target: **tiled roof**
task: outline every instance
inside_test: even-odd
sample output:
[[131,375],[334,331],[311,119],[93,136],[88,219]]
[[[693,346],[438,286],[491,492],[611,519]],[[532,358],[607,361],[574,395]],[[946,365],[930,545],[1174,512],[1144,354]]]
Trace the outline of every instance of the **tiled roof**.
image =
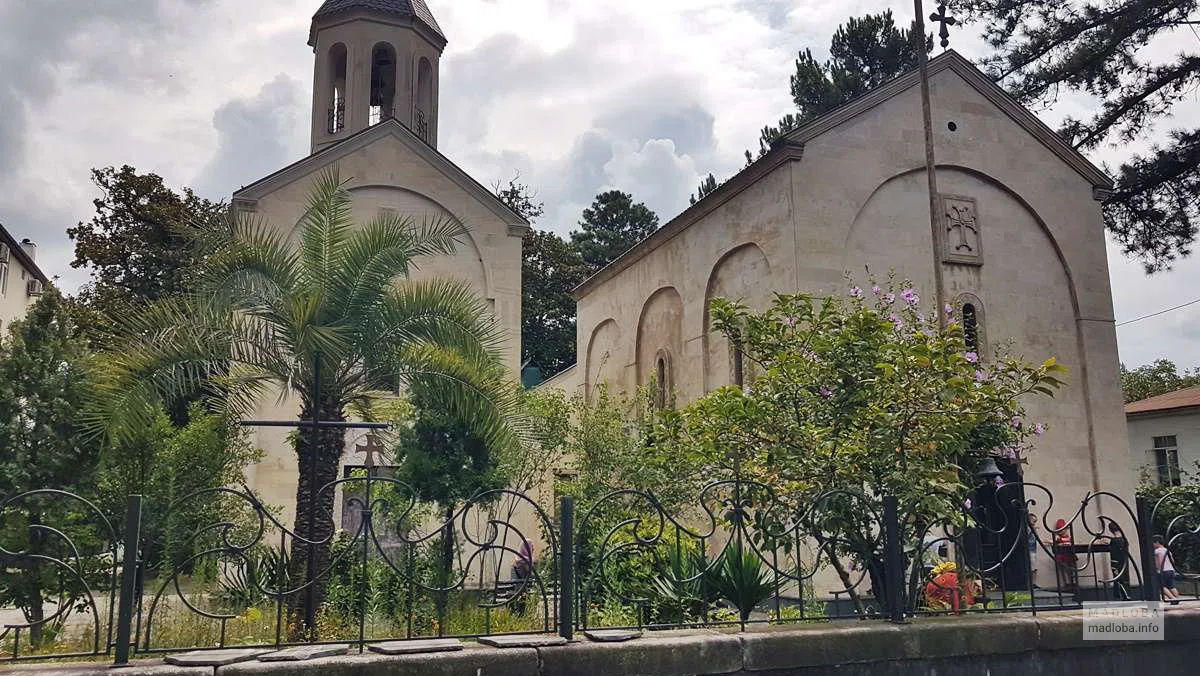
[[424,0],[326,0],[313,16],[314,20],[323,17],[355,9],[366,9],[405,16],[412,16],[422,21],[435,31],[440,36],[444,36],[432,13]]
[[1196,407],[1200,407],[1200,387],[1192,387],[1138,401],[1132,402],[1125,405],[1125,414],[1149,413]]

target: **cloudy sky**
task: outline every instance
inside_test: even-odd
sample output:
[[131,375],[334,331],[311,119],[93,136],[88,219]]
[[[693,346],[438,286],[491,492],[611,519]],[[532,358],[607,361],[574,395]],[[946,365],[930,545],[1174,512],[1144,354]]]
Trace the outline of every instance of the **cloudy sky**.
[[[701,177],[711,171],[723,180],[741,165],[743,150],[757,146],[758,128],[789,110],[788,78],[796,50],[807,46],[824,59],[833,28],[848,16],[890,7],[907,23],[912,4],[872,0],[428,0],[450,42],[442,59],[440,149],[486,185],[520,174],[548,205],[541,226],[566,233],[595,194],[614,187],[631,192],[667,220],[680,211]],[[90,217],[96,191],[88,176],[92,167],[129,164],[216,199],[307,154],[312,64],[306,29],[320,0],[0,0],[0,220],[18,239],[29,236],[40,243],[39,261],[69,292],[86,280],[86,271],[74,270],[66,228]],[[1149,277],[1109,246],[1118,322],[1200,297],[1200,261],[1183,261],[1174,272]],[[1123,362],[1135,366],[1163,355],[1187,366],[1200,364],[1200,305],[1118,328]],[[979,41],[968,34],[955,35],[956,47],[970,57],[983,55]],[[1087,101],[1071,101],[1042,115],[1052,124],[1068,110],[1088,107]],[[1097,159],[1120,160],[1120,150],[1107,150]]]

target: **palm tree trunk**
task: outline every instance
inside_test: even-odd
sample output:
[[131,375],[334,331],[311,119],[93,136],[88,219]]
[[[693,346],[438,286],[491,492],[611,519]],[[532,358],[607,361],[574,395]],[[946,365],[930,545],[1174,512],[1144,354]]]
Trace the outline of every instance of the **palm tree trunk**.
[[[307,585],[289,599],[288,614],[289,632],[295,641],[307,634],[312,637],[316,629],[316,621],[325,598],[328,582],[327,570],[330,564],[330,550],[334,532],[333,513],[335,490],[322,488],[337,480],[345,443],[344,429],[317,429],[303,427],[297,436],[296,447],[299,475],[297,482],[295,532],[299,537],[291,542],[289,573],[292,587]],[[345,421],[345,412],[339,404],[324,401],[316,418],[321,421]],[[312,405],[306,402],[301,411],[302,420],[309,421],[314,419]]]

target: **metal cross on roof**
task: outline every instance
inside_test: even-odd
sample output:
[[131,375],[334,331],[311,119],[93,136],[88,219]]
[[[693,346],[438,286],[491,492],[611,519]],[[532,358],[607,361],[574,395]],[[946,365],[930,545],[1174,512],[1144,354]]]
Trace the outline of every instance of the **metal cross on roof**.
[[949,27],[959,24],[955,17],[947,15],[947,9],[945,1],[938,4],[938,10],[930,15],[930,20],[941,25],[939,32],[940,43],[943,48],[949,47]]

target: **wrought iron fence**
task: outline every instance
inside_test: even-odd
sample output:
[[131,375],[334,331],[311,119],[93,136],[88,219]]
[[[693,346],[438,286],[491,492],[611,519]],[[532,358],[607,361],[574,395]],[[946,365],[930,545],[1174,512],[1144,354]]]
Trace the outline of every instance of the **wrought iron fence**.
[[[309,643],[346,642],[362,650],[374,641],[526,633],[573,633],[602,627],[642,629],[870,619],[901,622],[918,615],[1023,612],[1076,608],[1090,600],[1159,599],[1171,567],[1185,599],[1198,599],[1193,578],[1200,558],[1200,493],[1178,488],[1131,506],[1115,493],[1090,493],[1064,508],[1042,484],[987,482],[965,496],[930,492],[910,501],[854,491],[782,495],[769,485],[737,478],[710,483],[692,504],[665,506],[652,492],[617,490],[582,504],[577,522],[573,498],[562,498],[556,515],[528,494],[506,490],[489,491],[447,510],[420,503],[408,485],[370,468],[321,487],[316,503],[341,505],[343,530],[318,539],[295,532],[281,514],[245,487],[210,489],[162,503],[131,496],[121,530],[93,501],[59,490],[30,491],[0,503],[0,597],[5,604],[33,609],[35,595],[48,610],[0,618],[0,644],[7,660],[108,656],[121,665],[137,654],[235,646],[272,648]],[[153,515],[154,528],[143,529],[143,514]]]

